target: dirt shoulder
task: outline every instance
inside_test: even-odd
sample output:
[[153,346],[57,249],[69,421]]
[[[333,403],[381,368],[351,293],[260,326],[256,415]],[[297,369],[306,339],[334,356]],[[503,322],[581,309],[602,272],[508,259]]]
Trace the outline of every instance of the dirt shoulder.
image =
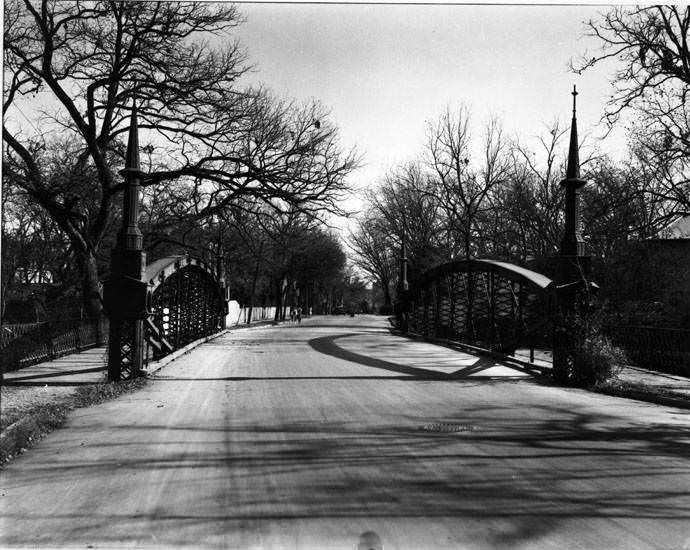
[[148,382],[145,378],[122,382],[101,382],[76,386],[3,386],[1,390],[0,413],[0,467],[33,446],[50,432],[64,425],[70,411],[78,408],[91,406],[140,389]]

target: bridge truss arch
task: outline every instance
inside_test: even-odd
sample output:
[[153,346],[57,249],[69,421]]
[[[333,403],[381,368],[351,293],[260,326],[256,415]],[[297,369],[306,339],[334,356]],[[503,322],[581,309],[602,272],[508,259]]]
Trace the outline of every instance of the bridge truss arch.
[[506,262],[473,259],[455,261],[440,265],[426,272],[417,284],[408,291],[406,304],[407,328],[411,332],[425,336],[453,340],[505,353],[511,353],[521,346],[548,345],[550,318],[555,306],[556,288],[554,281],[536,272]]
[[146,360],[157,359],[173,351],[181,348],[199,338],[213,334],[225,328],[225,316],[227,312],[227,304],[221,289],[214,269],[202,260],[187,256],[170,256],[153,262],[147,266],[144,277],[149,286],[148,301],[149,316],[145,322]]

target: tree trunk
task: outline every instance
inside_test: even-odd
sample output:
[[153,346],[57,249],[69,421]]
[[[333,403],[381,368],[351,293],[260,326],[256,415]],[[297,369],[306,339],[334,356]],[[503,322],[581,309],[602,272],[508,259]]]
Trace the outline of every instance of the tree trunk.
[[258,280],[261,262],[261,256],[263,249],[263,240],[260,245],[259,252],[257,256],[256,263],[251,285],[250,304],[250,310],[247,323],[249,324],[251,321],[252,309],[254,305],[255,295],[257,282]]
[[78,251],[76,255],[77,264],[81,275],[82,299],[87,317],[92,318],[99,318],[102,314],[102,305],[96,257],[92,250]]
[[384,295],[384,305],[386,306],[390,306],[392,305],[392,301],[390,292],[389,283],[388,281],[381,283],[381,285]]
[[274,317],[274,321],[278,322],[281,321],[282,307],[283,307],[282,300],[282,291],[281,287],[280,280],[275,280],[276,304],[276,308]]

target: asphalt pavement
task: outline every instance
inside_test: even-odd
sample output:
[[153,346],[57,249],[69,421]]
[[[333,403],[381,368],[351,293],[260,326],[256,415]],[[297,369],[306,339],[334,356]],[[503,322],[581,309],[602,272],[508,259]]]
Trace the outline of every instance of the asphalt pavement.
[[442,347],[391,335],[380,317],[311,318],[300,323],[231,332],[202,345],[159,370],[145,389],[97,406],[73,411],[65,428],[56,431],[0,473],[0,548],[283,548],[353,549],[365,538],[388,548],[690,549],[690,411],[553,386],[517,370]]

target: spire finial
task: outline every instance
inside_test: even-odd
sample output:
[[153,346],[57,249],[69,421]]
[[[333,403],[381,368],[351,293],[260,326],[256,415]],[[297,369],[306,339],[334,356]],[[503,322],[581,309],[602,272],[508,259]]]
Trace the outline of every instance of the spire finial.
[[576,97],[578,94],[577,90],[576,89],[576,85],[573,85],[573,90],[572,94],[573,98],[573,118],[575,118],[576,114]]
[[134,97],[130,122],[128,141],[125,163],[125,168],[119,172],[125,179],[125,190],[123,196],[123,225],[118,237],[119,247],[126,250],[142,250],[143,240],[142,234],[138,226],[139,206],[139,195],[140,181],[142,174],[140,170],[139,155],[138,126],[136,104]]
[[561,183],[565,188],[565,231],[561,246],[561,256],[584,256],[586,251],[584,242],[581,235],[580,222],[579,188],[587,183],[580,178],[577,125],[576,112],[576,102],[577,90],[573,85],[573,115],[570,134],[570,140],[566,171],[566,178]]
[[138,134],[138,122],[137,115],[136,98],[133,96],[132,103],[133,101],[131,115],[129,132],[127,154],[125,167],[129,171],[140,171]]
[[578,147],[577,125],[576,118],[576,97],[578,93],[575,86],[573,86],[573,115],[571,128],[568,160],[567,164],[566,177],[569,180],[580,180],[580,173]]

